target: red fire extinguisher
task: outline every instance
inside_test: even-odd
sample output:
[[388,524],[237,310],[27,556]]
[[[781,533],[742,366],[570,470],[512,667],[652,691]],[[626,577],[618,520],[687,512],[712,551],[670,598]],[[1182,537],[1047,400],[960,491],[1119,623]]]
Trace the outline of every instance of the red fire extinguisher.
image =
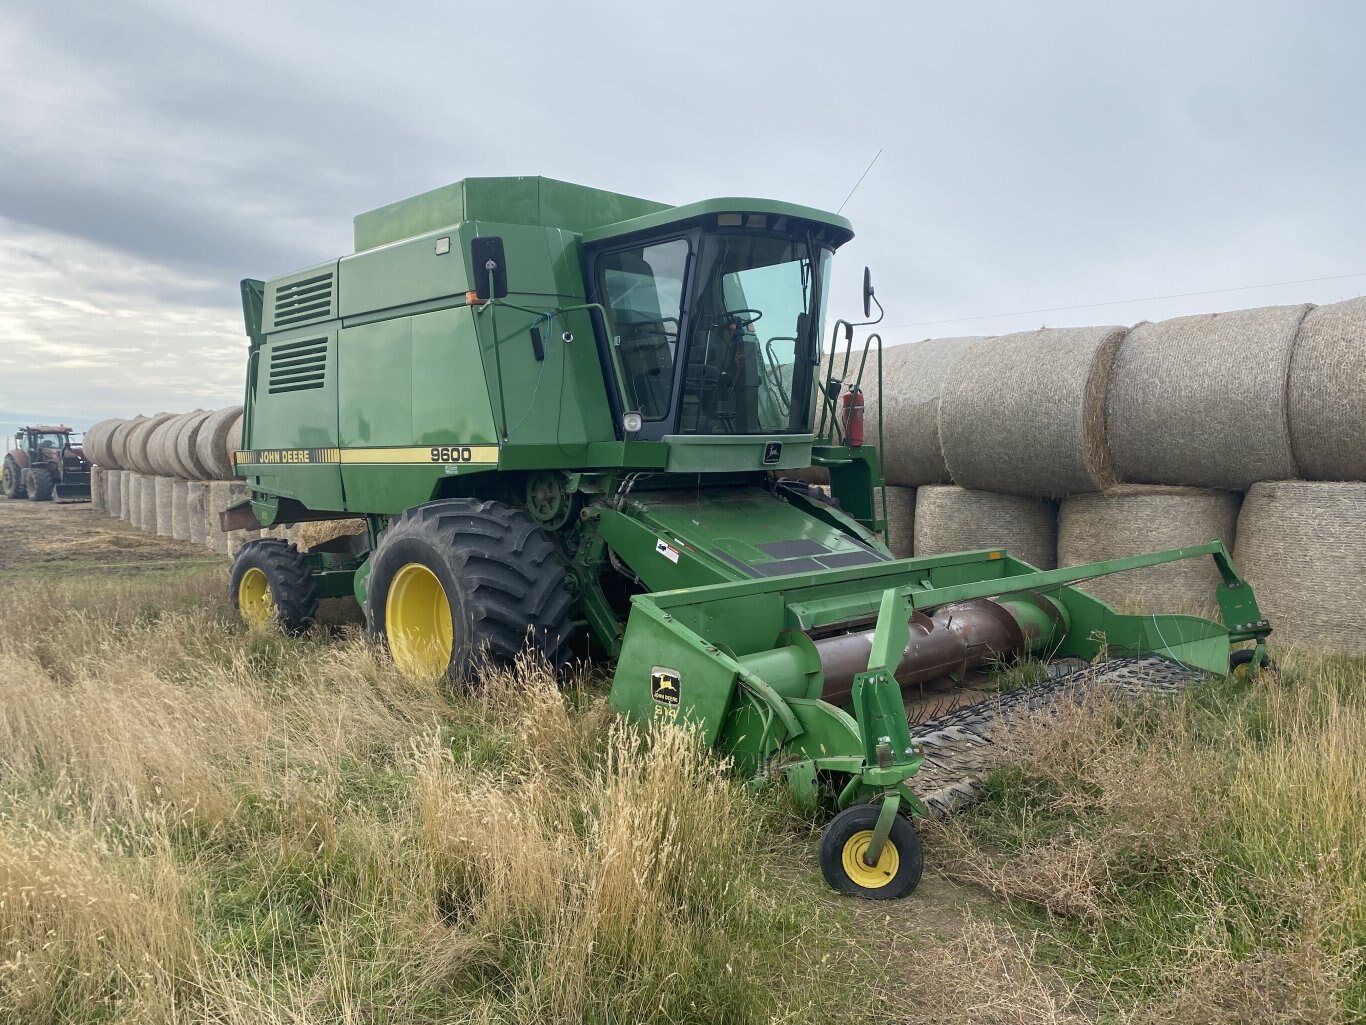
[[842,410],[844,431],[848,447],[861,447],[864,443],[864,395],[858,387],[852,386],[842,397]]

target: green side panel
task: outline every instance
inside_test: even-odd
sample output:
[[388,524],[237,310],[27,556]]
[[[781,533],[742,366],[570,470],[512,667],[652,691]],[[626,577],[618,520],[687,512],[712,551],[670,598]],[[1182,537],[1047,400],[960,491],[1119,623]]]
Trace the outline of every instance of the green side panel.
[[263,291],[262,332],[266,334],[297,329],[304,325],[325,322],[338,317],[337,261],[334,260],[272,279],[265,283]]
[[469,178],[359,215],[354,219],[355,249],[360,252],[469,220],[486,220],[560,228],[575,232],[668,209],[667,205],[556,180],[537,177]]
[[[463,304],[465,295],[470,288],[467,254],[454,228],[441,232],[434,232],[380,249],[345,257],[340,260],[340,315],[348,318],[377,313],[413,304],[440,302]],[[444,238],[447,244],[437,244]]]
[[[257,355],[249,433],[243,440],[243,448],[272,449],[317,449],[337,446],[337,400],[339,385],[338,335],[334,323],[324,329],[306,328],[271,335]],[[256,489],[295,499],[313,510],[337,510],[343,508],[340,467],[334,464],[288,466],[262,471],[246,479]]]
[[[733,472],[749,470],[779,470],[805,468],[811,465],[812,438],[808,436],[714,436],[670,435],[664,439],[669,447],[667,468],[670,472],[687,473],[710,472]],[[778,458],[772,459],[771,444],[778,446]]]

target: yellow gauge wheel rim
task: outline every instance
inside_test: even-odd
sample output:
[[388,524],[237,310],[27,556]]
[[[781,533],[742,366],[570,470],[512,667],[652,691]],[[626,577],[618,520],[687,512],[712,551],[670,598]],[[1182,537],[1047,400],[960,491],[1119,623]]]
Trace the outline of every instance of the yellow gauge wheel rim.
[[266,574],[259,568],[251,567],[244,572],[239,582],[237,598],[239,609],[243,619],[252,630],[263,630],[272,626],[276,618],[276,607]]
[[871,866],[866,864],[864,858],[872,839],[872,830],[863,830],[851,836],[846,842],[842,851],[842,864],[847,877],[858,886],[867,889],[876,889],[890,884],[895,877],[899,867],[899,853],[890,838],[884,843],[877,865]]
[[443,585],[432,571],[420,563],[410,563],[401,567],[395,575],[389,589],[385,606],[385,626],[390,652],[398,669],[409,677],[430,679],[445,674],[452,656],[453,632],[451,608]]

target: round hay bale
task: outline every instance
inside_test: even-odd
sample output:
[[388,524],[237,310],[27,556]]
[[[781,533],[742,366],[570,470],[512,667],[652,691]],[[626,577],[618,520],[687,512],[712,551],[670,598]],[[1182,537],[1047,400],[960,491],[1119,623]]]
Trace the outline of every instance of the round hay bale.
[[1252,586],[1264,617],[1272,623],[1272,641],[1357,656],[1366,655],[1366,482],[1310,482],[1295,480],[1257,483],[1247,492],[1238,521],[1235,564]]
[[147,436],[146,462],[158,476],[171,477],[175,475],[175,468],[171,458],[174,448],[174,433],[183,414],[173,414],[150,432]]
[[300,550],[306,551],[335,538],[362,533],[367,529],[366,521],[362,518],[350,518],[298,523],[297,542]]
[[127,442],[127,456],[134,469],[147,476],[157,476],[150,458],[150,441],[154,432],[171,418],[173,414],[159,413],[138,423],[129,434]]
[[132,512],[132,502],[131,497],[134,472],[130,470],[121,470],[119,480],[120,495],[119,504],[119,517],[126,522],[131,522]]
[[128,445],[131,434],[146,418],[141,415],[132,419],[125,420],[111,431],[108,443],[111,462],[122,470],[136,472],[128,456]]
[[137,526],[145,533],[153,534],[157,533],[157,514],[158,508],[156,482],[158,478],[148,475],[142,475],[139,493],[140,499],[139,520]]
[[225,441],[226,448],[225,459],[231,473],[233,462],[233,456],[236,451],[240,450],[242,443],[243,414],[239,413],[237,417],[233,420],[229,427]]
[[90,485],[92,509],[97,512],[107,512],[107,481],[105,468],[96,464],[90,468]]
[[122,500],[123,488],[122,477],[125,471],[114,469],[106,469],[105,473],[106,495],[106,503],[105,512],[111,517],[120,517],[122,513]]
[[[888,524],[885,540],[893,556],[897,558],[911,558],[914,538],[913,532],[916,490],[911,488],[888,485],[885,490],[886,494],[885,505],[882,509],[882,514]],[[875,499],[881,504],[881,492],[875,491]]]
[[1183,485],[1245,492],[1256,481],[1287,479],[1297,476],[1288,429],[1286,386],[1295,339],[1310,305],[1295,305],[1187,317],[1135,326],[1121,344],[1111,377],[1107,403],[1108,442],[1117,473],[1124,482]]
[[211,413],[207,411],[200,410],[188,415],[176,437],[176,462],[185,469],[186,478],[192,480],[202,480],[208,476],[209,470],[199,463],[197,453],[197,440],[200,429]]
[[187,485],[186,511],[188,539],[192,544],[202,545],[206,544],[207,538],[205,519],[205,512],[208,494],[208,483],[199,481],[189,481]]
[[213,481],[208,484],[207,498],[203,519],[207,543],[211,550],[222,553],[228,553],[230,549],[228,533],[222,530],[219,515],[223,511],[231,504],[230,499],[232,484],[227,481]]
[[[948,483],[951,479],[942,454],[939,432],[940,386],[954,360],[967,348],[983,339],[975,336],[932,339],[887,348],[882,352],[883,452],[884,475],[888,484],[910,487],[926,484]],[[878,402],[878,373],[874,353],[870,353],[862,387],[865,398],[866,442],[871,445],[877,444]]]
[[[1219,540],[1232,552],[1240,497],[1232,492],[1168,486],[1119,485],[1102,493],[1075,495],[1060,503],[1058,526],[1058,565],[1064,567],[1143,554]],[[1081,584],[1082,589],[1116,607],[1149,613],[1168,612],[1210,613],[1217,609],[1216,588],[1222,579],[1211,558],[1199,558],[1094,578]]]
[[156,508],[155,524],[154,531],[158,536],[167,537],[174,537],[174,478],[157,476],[154,480],[154,497]]
[[144,482],[147,478],[134,471],[129,471],[130,486],[127,505],[127,514],[124,518],[135,528],[141,528],[142,516],[142,494]]
[[109,418],[95,423],[83,434],[82,447],[85,454],[93,463],[109,469],[121,469],[114,461],[110,440],[115,429],[125,421],[118,418]]
[[188,516],[188,482],[180,479],[171,479],[171,485],[172,491],[171,536],[180,541],[188,541],[190,536]]
[[1312,309],[1301,324],[1291,360],[1288,388],[1289,428],[1294,457],[1303,478],[1319,480],[1366,480],[1366,388],[1361,387],[1366,378],[1366,297]]
[[232,476],[232,468],[227,457],[229,433],[242,413],[242,407],[238,405],[223,408],[210,413],[201,424],[196,440],[196,459],[199,467],[204,468],[206,479],[227,480]]
[[1115,483],[1114,473],[1105,441],[1105,398],[1114,357],[1127,329],[1110,326],[1038,330],[985,339],[962,351],[946,373],[939,400],[939,433],[945,462],[953,481],[961,487],[1032,496],[1054,497],[1101,490]]
[[1056,503],[1046,499],[970,490],[955,486],[927,486],[917,489],[913,525],[913,551],[917,557],[993,548],[997,548],[1040,569],[1051,569],[1056,567]]

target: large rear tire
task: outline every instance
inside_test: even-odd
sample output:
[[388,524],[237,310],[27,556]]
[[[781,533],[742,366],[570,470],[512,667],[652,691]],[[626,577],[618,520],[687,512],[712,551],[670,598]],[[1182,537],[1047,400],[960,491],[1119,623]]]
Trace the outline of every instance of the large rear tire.
[[5,455],[3,463],[3,492],[8,499],[21,499],[26,497],[26,492],[23,482],[23,472],[12,455]]
[[568,661],[572,603],[563,568],[547,535],[521,510],[498,502],[464,498],[437,501],[411,508],[393,519],[380,537],[366,579],[364,609],[372,636],[385,638],[398,670],[411,677],[431,679],[450,673],[455,679],[470,679],[484,659],[496,665],[510,665],[528,646],[557,670]]
[[315,621],[318,603],[316,586],[304,557],[292,544],[277,538],[262,538],[245,543],[236,556],[230,573],[229,590],[234,604],[245,623],[253,630],[278,629],[290,634],[304,633]]
[[37,467],[28,471],[28,478],[26,484],[27,496],[30,501],[43,502],[51,500],[54,492],[54,480],[50,471],[42,467]]

